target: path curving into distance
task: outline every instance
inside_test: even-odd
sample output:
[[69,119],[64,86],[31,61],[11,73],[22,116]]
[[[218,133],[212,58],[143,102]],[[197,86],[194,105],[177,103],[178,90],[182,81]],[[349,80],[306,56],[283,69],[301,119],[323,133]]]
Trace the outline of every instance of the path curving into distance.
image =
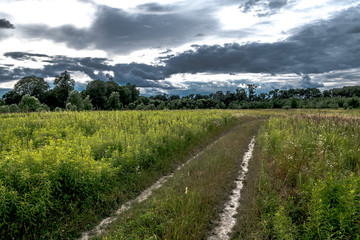
[[236,218],[233,216],[237,213],[237,209],[239,206],[239,201],[241,197],[241,191],[243,187],[243,182],[245,178],[248,171],[248,166],[249,162],[252,157],[255,144],[255,136],[253,136],[248,146],[248,151],[244,154],[243,159],[241,166],[237,179],[235,180],[236,186],[233,190],[229,200],[225,203],[223,212],[220,215],[220,219],[217,226],[213,231],[213,234],[207,240],[227,240],[231,237],[229,235],[236,222]]
[[103,220],[93,229],[89,231],[83,232],[81,238],[78,240],[88,240],[92,237],[98,236],[104,231],[106,227],[117,219],[120,214],[127,210],[131,208],[132,204],[136,202],[138,203],[142,202],[146,200],[151,196],[153,191],[161,187],[167,181],[174,176],[174,173],[180,170],[185,166],[189,164],[192,160],[196,158],[202,154],[223,138],[225,136],[221,136],[221,137],[214,141],[210,144],[206,146],[206,148],[201,151],[181,165],[172,173],[166,176],[161,177],[160,179],[148,188],[143,191],[139,196],[134,199],[127,202],[121,205],[121,207],[114,212],[113,216],[108,217]]

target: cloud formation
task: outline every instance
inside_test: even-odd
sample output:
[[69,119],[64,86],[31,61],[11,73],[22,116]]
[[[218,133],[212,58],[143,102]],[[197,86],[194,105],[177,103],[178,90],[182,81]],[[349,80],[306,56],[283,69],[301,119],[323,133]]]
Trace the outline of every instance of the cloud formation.
[[360,7],[358,6],[347,10],[328,20],[324,20],[312,23],[294,30],[292,36],[283,41],[272,43],[249,43],[243,45],[236,43],[221,45],[207,45],[195,46],[195,49],[183,52],[175,56],[171,56],[167,59],[163,60],[166,65],[165,73],[170,75],[177,73],[201,73],[205,72],[210,73],[224,73],[228,72],[251,73],[270,73],[274,74],[293,73],[302,73],[307,74],[322,73],[334,70],[339,70],[360,67],[360,35],[359,31],[360,13]]
[[15,27],[14,25],[9,22],[9,21],[4,18],[2,19],[0,19],[0,29],[14,29]]
[[137,6],[137,9],[147,12],[152,13],[166,13],[174,11],[176,8],[176,7],[168,5],[163,5],[156,3],[153,2],[153,3],[142,4]]
[[21,52],[8,52],[3,55],[6,57],[10,57],[16,60],[28,60],[37,61],[36,58],[39,57],[49,57],[48,55],[42,54],[36,54]]
[[245,2],[241,4],[239,8],[240,8],[243,13],[247,13],[253,11],[259,17],[264,17],[269,16],[274,14],[279,10],[294,2],[293,0],[246,0]]
[[[78,50],[103,50],[108,53],[109,58],[100,58],[86,57],[76,58],[63,55],[52,56],[48,54],[15,51],[4,53],[4,57],[20,62],[37,62],[26,66],[43,66],[36,69],[27,67],[0,65],[0,83],[19,79],[24,76],[33,74],[44,77],[53,77],[65,70],[84,73],[90,79],[106,79],[111,75],[120,85],[130,82],[140,87],[161,90],[189,89],[187,91],[200,91],[204,93],[211,90],[233,88],[236,84],[229,80],[229,84],[205,83],[188,80],[181,86],[172,82],[174,74],[245,74],[250,73],[259,74],[264,73],[275,76],[294,74],[294,79],[262,84],[266,87],[324,87],[323,82],[330,78],[329,72],[334,72],[331,79],[342,81],[340,76],[344,76],[344,82],[351,82],[358,74],[344,74],[349,69],[360,69],[360,9],[359,5],[338,13],[327,19],[300,26],[287,32],[288,38],[270,43],[258,42],[239,43],[242,36],[252,36],[252,32],[260,28],[246,28],[223,30],[219,18],[215,17],[216,9],[223,7],[235,7],[235,11],[263,17],[256,26],[268,24],[273,27],[272,15],[288,10],[294,5],[295,0],[225,0],[220,2],[215,0],[200,0],[190,4],[189,9],[182,3],[167,5],[156,3],[142,4],[128,11],[107,6],[94,4],[97,10],[92,23],[85,28],[78,28],[72,25],[53,27],[43,24],[16,24],[16,30],[12,31],[0,29],[0,40],[9,34],[29,40],[50,40],[56,43],[64,43],[70,48]],[[111,58],[119,54],[126,54],[139,49],[166,48],[166,52],[162,52],[157,59],[160,65],[152,65],[136,63],[125,64],[112,62]],[[213,35],[216,41],[220,35],[231,43],[223,44],[223,38],[220,44],[209,44],[193,45],[191,49],[176,53],[177,50],[171,48],[198,41]],[[0,28],[10,29],[14,27],[7,19],[0,19]],[[354,0],[343,0],[348,3]],[[198,7],[205,3],[205,7]],[[323,75],[323,80],[318,77]]]
[[114,80],[120,84],[125,84],[129,82],[135,84],[139,87],[160,87],[165,89],[169,89],[173,88],[172,84],[166,80],[162,72],[163,71],[163,67],[135,63],[125,64],[118,64],[112,65],[107,58],[92,58],[88,57],[84,58],[72,58],[64,56],[50,56],[42,54],[37,54],[22,52],[8,52],[3,55],[16,60],[28,60],[36,62],[42,62],[44,65],[42,69],[36,69],[20,67],[4,66],[0,66],[0,82],[7,82],[13,80],[17,80],[24,76],[31,75],[36,75],[44,78],[53,77],[66,70],[73,73],[76,72],[81,72],[88,76],[89,78],[94,80],[96,79],[107,80],[110,76],[114,78]]
[[[57,27],[51,27],[44,25],[22,25],[18,27],[20,32],[24,37],[32,39],[49,39],[58,42],[66,43],[68,47],[80,50],[89,48],[105,50],[110,53],[118,53],[125,54],[139,49],[150,48],[175,47],[185,43],[199,34],[210,34],[219,27],[218,21],[207,11],[182,12],[166,13],[172,7],[155,4],[146,4],[138,7],[148,12],[142,13],[131,14],[123,10],[104,6],[98,6],[97,14],[91,26],[87,29],[79,29],[73,26],[68,25]],[[161,12],[164,14],[157,14]]]

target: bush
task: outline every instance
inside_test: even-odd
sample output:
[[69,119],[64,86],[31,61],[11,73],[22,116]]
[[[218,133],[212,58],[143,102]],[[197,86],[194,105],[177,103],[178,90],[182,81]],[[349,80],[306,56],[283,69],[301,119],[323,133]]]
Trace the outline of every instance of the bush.
[[38,111],[38,108],[39,110],[41,104],[40,104],[39,100],[35,97],[31,96],[27,94],[23,96],[20,102],[19,107],[22,111],[29,112]]
[[15,113],[20,111],[20,110],[17,104],[13,104],[9,105],[8,111],[12,113]]
[[7,105],[3,105],[5,106],[0,106],[0,113],[8,113],[9,111],[9,106]]

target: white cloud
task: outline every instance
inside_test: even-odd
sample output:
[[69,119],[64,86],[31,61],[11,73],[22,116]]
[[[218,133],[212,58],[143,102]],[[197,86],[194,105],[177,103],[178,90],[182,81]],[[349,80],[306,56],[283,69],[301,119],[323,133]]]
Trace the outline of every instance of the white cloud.
[[21,24],[45,24],[54,27],[69,24],[81,28],[88,27],[91,23],[96,10],[93,4],[71,0],[20,0],[16,1],[2,0],[0,3],[0,7],[1,11],[6,13],[11,16],[10,20],[14,25]]
[[0,88],[5,89],[10,89],[14,88],[15,83],[16,85],[17,80],[13,80],[15,81],[4,82],[0,82]]

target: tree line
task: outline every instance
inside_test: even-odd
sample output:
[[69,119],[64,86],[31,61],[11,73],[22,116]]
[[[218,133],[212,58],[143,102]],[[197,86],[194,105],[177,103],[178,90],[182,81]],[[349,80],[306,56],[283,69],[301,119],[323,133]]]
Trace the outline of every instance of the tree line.
[[56,76],[53,83],[54,87],[51,89],[49,84],[43,78],[33,75],[21,78],[15,85],[13,90],[5,93],[0,101],[0,111],[4,112],[29,111],[54,110],[56,111],[64,109],[71,110],[92,110],[96,109],[101,110],[116,110],[124,108],[139,98],[140,93],[136,86],[129,83],[122,87],[110,78],[109,81],[95,80],[88,83],[85,90],[78,92],[75,88],[75,81],[67,71],[63,71],[60,75]]
[[0,112],[39,111],[43,110],[48,111],[70,110],[74,111],[89,110],[117,110],[126,109],[130,110],[183,109],[209,109],[213,108],[222,109],[243,109],[266,108],[343,108],[347,109],[352,108],[359,108],[360,104],[360,86],[349,86],[322,91],[316,88],[281,90],[277,89],[264,93],[256,94],[257,85],[252,84],[248,84],[246,89],[237,89],[233,92],[228,91],[224,92],[220,91],[206,95],[196,94],[191,94],[186,96],[172,95],[161,94],[149,97],[141,96],[139,91],[135,85],[129,83],[123,86],[119,85],[111,77],[108,81],[94,80],[88,83],[84,91],[78,92],[75,88],[75,81],[66,70],[54,78],[53,88],[42,78],[34,75],[23,77],[16,83],[13,90],[4,94],[0,100]]

